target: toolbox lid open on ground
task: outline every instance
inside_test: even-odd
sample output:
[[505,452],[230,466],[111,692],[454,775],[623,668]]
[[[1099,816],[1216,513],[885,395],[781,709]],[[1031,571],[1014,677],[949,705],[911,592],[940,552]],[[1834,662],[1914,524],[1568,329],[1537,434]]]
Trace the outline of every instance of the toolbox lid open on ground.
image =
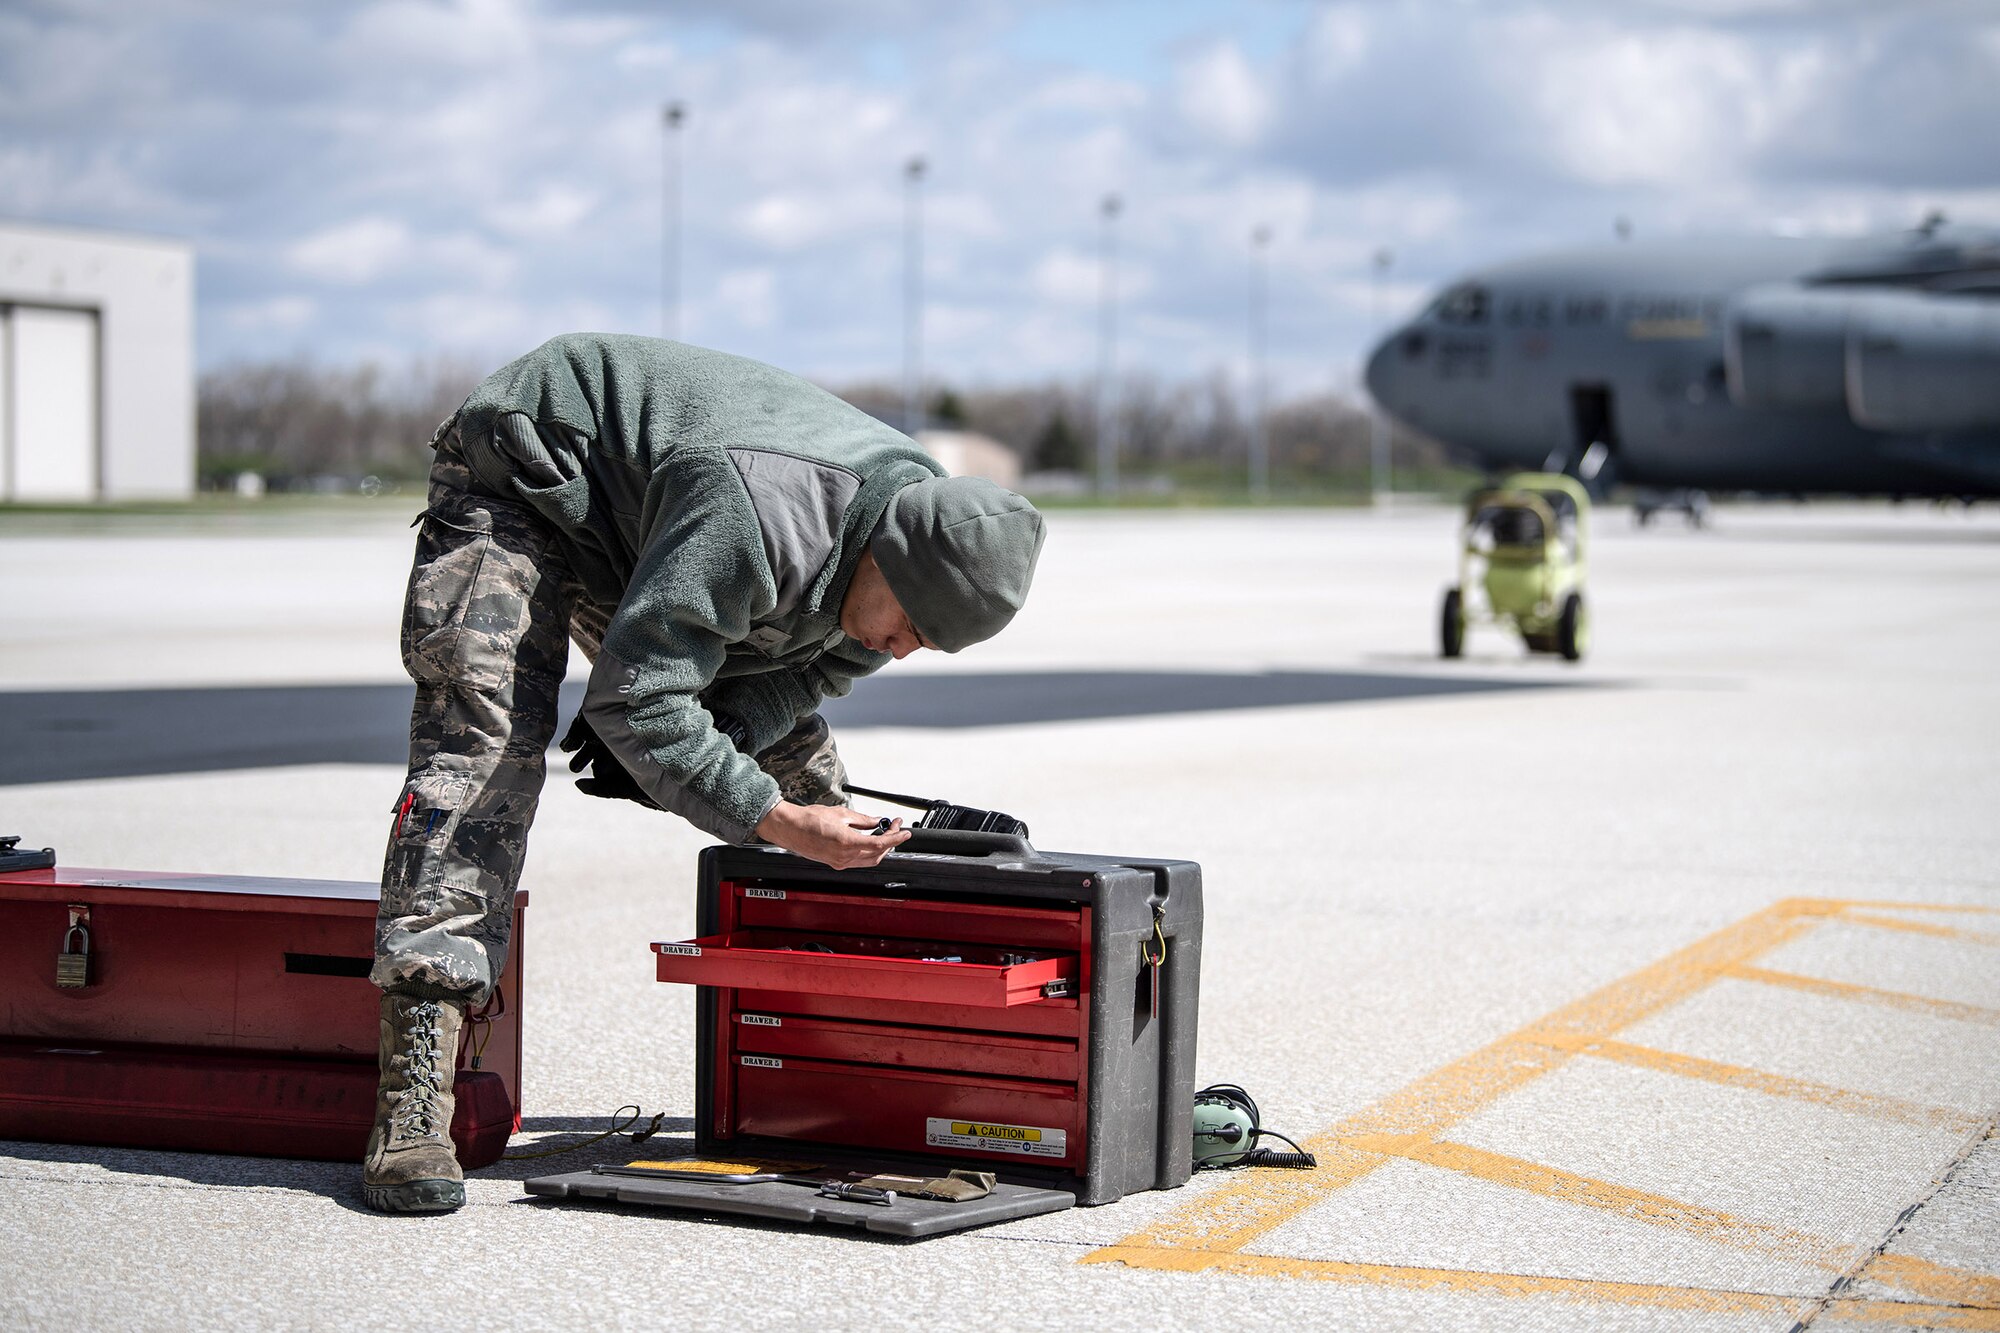
[[[530,1195],[554,1199],[656,1207],[707,1214],[807,1224],[817,1222],[861,1228],[882,1235],[918,1239],[1068,1209],[1077,1203],[1074,1192],[998,1181],[984,1197],[959,1201],[918,1198],[900,1192],[887,1202],[828,1196],[806,1184],[776,1181],[739,1183],[645,1176],[601,1168],[530,1179],[524,1185]],[[731,1165],[785,1165],[793,1175],[822,1175],[829,1181],[872,1173],[845,1163],[839,1171],[797,1163],[763,1164],[751,1162]]]

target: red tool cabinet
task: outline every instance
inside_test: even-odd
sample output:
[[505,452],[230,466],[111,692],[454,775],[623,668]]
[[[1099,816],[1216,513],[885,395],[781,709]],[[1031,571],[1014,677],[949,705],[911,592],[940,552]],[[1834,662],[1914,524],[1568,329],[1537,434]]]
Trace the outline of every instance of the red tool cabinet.
[[[369,981],[378,888],[369,883],[58,868],[0,872],[0,1138],[360,1161],[372,1123],[376,1084],[379,992]],[[516,897],[512,951],[496,997],[479,1024],[484,1043],[478,1072],[462,1052],[453,1135],[467,1167],[496,1161],[520,1119],[520,979],[527,893]],[[87,945],[81,986],[59,985],[59,956]]]
[[1201,932],[1200,871],[1194,864],[1039,853],[1017,837],[923,831],[875,869],[836,872],[775,848],[710,847],[701,860],[697,939],[654,944],[658,979],[698,985],[697,1142],[702,1152],[829,1155],[850,1152],[996,1169],[1005,1179],[1073,1190],[1086,1205],[1185,1182],[1190,1172],[1194,1050]]

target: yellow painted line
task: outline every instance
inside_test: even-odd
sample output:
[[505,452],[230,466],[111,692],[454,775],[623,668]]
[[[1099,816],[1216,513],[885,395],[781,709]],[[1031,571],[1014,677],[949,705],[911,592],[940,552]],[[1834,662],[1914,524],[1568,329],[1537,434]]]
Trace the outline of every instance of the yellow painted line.
[[1986,1124],[1984,1118],[1952,1109],[1884,1095],[1861,1092],[1694,1056],[1603,1038],[1551,1034],[1534,1039],[1580,1054],[1620,1064],[1811,1103],[1890,1122],[1968,1134]]
[[1976,1273],[1903,1254],[1883,1254],[1876,1257],[1862,1269],[1865,1277],[1902,1288],[1930,1300],[1992,1309],[2000,1313],[2000,1277]]
[[[1408,1136],[1374,1135],[1346,1140],[1351,1149],[1396,1157],[1690,1235],[1706,1241],[1842,1274],[1867,1257],[1867,1249],[1786,1227],[1739,1217],[1729,1212],[1611,1183],[1558,1168],[1460,1143]],[[1930,1300],[2000,1308],[2000,1278],[1935,1263],[1908,1255],[1879,1255],[1862,1265],[1865,1276],[1902,1288]]]
[[1835,1300],[1813,1320],[1813,1327],[1835,1327],[1850,1324],[1879,1331],[1885,1329],[1968,1330],[1974,1333],[1993,1333],[2000,1330],[2000,1311],[1947,1305],[1921,1305],[1879,1300]]
[[1238,1251],[1388,1160],[1345,1146],[1354,1137],[1380,1134],[1436,1137],[1506,1094],[1566,1064],[1574,1056],[1535,1038],[1566,1034],[1600,1036],[1614,1033],[1695,993],[1724,973],[1800,936],[1841,910],[1837,901],[1792,898],[1711,934],[1673,954],[1554,1012],[1526,1028],[1419,1079],[1302,1144],[1321,1161],[1315,1171],[1244,1173],[1118,1244],[1086,1255],[1083,1262],[1147,1262],[1121,1256],[1127,1253],[1163,1256],[1147,1266],[1166,1266],[1164,1252],[1195,1250],[1211,1253]]
[[1916,921],[1874,913],[1849,911],[1843,913],[1840,919],[1846,922],[1870,927],[1918,934],[1989,946],[2000,946],[2000,934],[1926,922]]
[[1739,964],[1722,969],[1722,974],[1738,979],[1841,999],[1869,1003],[1924,1015],[1992,1026],[2000,1025],[2000,1010],[1905,992],[1886,990],[1856,984]]
[[2000,915],[2000,906],[1907,902],[1896,900],[1827,899],[1814,901],[1824,904],[1830,909],[1842,913],[1855,910],[1884,910],[1934,912],[1985,915]]
[[1114,1245],[1089,1256],[1092,1262],[1122,1262],[1127,1266],[1339,1281],[1410,1290],[1447,1290],[1505,1297],[1551,1296],[1579,1301],[1605,1301],[1656,1308],[1717,1313],[1750,1313],[1804,1316],[1816,1303],[1814,1299],[1712,1289],[1458,1269],[1379,1264],[1209,1251],[1180,1251],[1169,1253]]
[[[1730,1290],[1460,1269],[1395,1265],[1193,1250],[1167,1252],[1113,1245],[1092,1254],[1090,1260],[1153,1269],[1328,1281],[1412,1291],[1445,1291],[1505,1298],[1555,1298],[1580,1303],[1605,1303],[1694,1313],[1777,1315],[1802,1320],[1820,1305],[1817,1299]],[[1869,1323],[2000,1333],[2000,1310],[1884,1300],[1835,1299],[1818,1312],[1814,1324]]]
[[[2000,1022],[2000,1011],[1758,968],[1754,960],[1855,906],[1837,900],[1791,899],[1717,932],[1405,1087],[1303,1143],[1322,1163],[1315,1171],[1239,1175],[1144,1230],[1083,1256],[1083,1263],[1115,1263],[1154,1269],[1318,1278],[1420,1289],[1447,1288],[1505,1295],[1546,1295],[1693,1310],[1778,1312],[1838,1321],[1905,1318],[1949,1328],[2000,1329],[2000,1279],[1905,1256],[1872,1256],[1860,1247],[1445,1140],[1450,1127],[1583,1054],[1886,1118],[1969,1131],[1978,1124],[1961,1113],[1622,1042],[1614,1034],[1727,976],[1982,1023]],[[1306,1259],[1244,1252],[1252,1243],[1389,1160],[1419,1162],[1837,1273],[1860,1271],[1938,1305],[1888,1301],[1800,1299],[1698,1288]]]
[[1454,1142],[1431,1140],[1416,1136],[1375,1135],[1346,1140],[1353,1148],[1400,1158],[1691,1235],[1710,1242],[1806,1264],[1836,1273],[1845,1272],[1865,1256],[1859,1246],[1838,1244],[1797,1230],[1738,1217],[1725,1211],[1607,1182],[1536,1162]]

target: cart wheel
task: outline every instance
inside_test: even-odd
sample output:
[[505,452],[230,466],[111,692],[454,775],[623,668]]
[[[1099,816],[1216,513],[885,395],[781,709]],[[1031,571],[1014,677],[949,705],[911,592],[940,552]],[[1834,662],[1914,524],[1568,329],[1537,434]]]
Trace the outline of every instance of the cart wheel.
[[1460,590],[1455,587],[1447,590],[1443,600],[1440,622],[1440,636],[1441,656],[1448,658],[1458,658],[1462,652],[1465,625]]
[[1558,648],[1563,658],[1569,661],[1578,661],[1588,646],[1589,630],[1588,614],[1581,594],[1571,593],[1566,599],[1558,624]]

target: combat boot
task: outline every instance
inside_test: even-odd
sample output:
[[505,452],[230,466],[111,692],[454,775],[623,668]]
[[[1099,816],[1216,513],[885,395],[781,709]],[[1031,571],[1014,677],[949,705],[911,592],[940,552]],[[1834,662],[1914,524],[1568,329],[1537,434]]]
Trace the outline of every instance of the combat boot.
[[379,1030],[380,1077],[374,1125],[364,1163],[363,1184],[367,1205],[384,1212],[449,1212],[464,1204],[463,1176],[449,1133],[454,1110],[452,1090],[459,1036],[465,1009],[456,1002],[385,992],[381,1000]]

